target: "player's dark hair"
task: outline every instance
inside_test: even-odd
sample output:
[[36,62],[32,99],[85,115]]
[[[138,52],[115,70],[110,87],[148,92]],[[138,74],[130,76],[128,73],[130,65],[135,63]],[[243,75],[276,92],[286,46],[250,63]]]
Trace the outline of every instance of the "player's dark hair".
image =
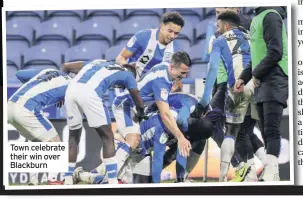
[[187,52],[183,51],[179,51],[175,52],[172,56],[171,61],[171,63],[178,66],[179,65],[183,63],[184,64],[188,66],[189,67],[191,67],[191,59]]
[[166,25],[168,23],[172,22],[172,23],[177,25],[181,27],[182,29],[185,23],[185,20],[184,19],[178,12],[174,11],[172,12],[168,12],[164,14],[161,18],[161,23],[165,24]]
[[220,20],[226,23],[228,23],[233,26],[239,26],[240,24],[240,18],[238,14],[232,11],[227,11],[222,13],[218,16],[217,20]]
[[128,71],[133,73],[133,74],[136,79],[137,72],[136,74],[136,69],[130,64],[123,64],[125,65],[121,65],[128,70]]

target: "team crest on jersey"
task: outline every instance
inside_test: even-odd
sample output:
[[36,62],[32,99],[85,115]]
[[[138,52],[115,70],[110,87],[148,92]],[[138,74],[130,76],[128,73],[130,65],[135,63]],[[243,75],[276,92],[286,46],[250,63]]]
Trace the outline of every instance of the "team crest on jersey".
[[154,51],[152,49],[148,49],[148,53],[152,53]]
[[168,93],[167,89],[163,88],[161,90],[161,97],[163,100],[167,100],[168,98]]
[[130,48],[133,46],[136,41],[136,37],[134,36],[128,41],[127,46]]
[[168,135],[167,134],[163,132],[161,136],[160,137],[159,141],[161,144],[165,144],[166,143],[168,139]]

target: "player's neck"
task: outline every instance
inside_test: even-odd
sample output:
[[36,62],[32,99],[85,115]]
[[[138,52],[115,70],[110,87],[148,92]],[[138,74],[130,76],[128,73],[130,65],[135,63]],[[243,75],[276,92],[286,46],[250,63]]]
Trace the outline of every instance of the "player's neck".
[[160,32],[160,30],[158,34],[158,39],[159,43],[165,46],[168,44],[166,43],[165,42],[164,37]]

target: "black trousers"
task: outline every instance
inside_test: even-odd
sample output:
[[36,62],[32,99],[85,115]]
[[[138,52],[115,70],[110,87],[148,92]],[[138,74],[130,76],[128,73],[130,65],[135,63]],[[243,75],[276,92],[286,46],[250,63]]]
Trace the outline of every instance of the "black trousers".
[[280,153],[281,141],[280,125],[283,113],[283,106],[281,103],[273,101],[269,102],[258,103],[257,105],[257,109],[260,121],[260,127],[263,138],[265,143],[265,147],[267,150],[267,154],[270,154],[275,156],[278,157]]

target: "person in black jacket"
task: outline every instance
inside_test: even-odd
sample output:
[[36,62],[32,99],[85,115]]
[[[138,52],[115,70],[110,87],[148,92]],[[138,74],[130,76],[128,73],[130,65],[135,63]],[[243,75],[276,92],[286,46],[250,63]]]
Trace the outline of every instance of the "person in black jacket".
[[250,65],[244,70],[236,83],[235,90],[236,92],[240,92],[245,84],[252,79],[255,89],[254,99],[257,105],[258,115],[259,115],[262,135],[264,139],[267,151],[265,168],[259,180],[264,181],[279,181],[279,172],[278,159],[281,148],[281,136],[279,128],[283,113],[283,109],[287,107],[288,91],[288,65],[287,42],[287,38],[285,26],[283,24],[283,20],[286,15],[286,9],[283,7],[260,7],[255,8],[256,16],[252,21],[251,30],[251,51],[252,61]]

